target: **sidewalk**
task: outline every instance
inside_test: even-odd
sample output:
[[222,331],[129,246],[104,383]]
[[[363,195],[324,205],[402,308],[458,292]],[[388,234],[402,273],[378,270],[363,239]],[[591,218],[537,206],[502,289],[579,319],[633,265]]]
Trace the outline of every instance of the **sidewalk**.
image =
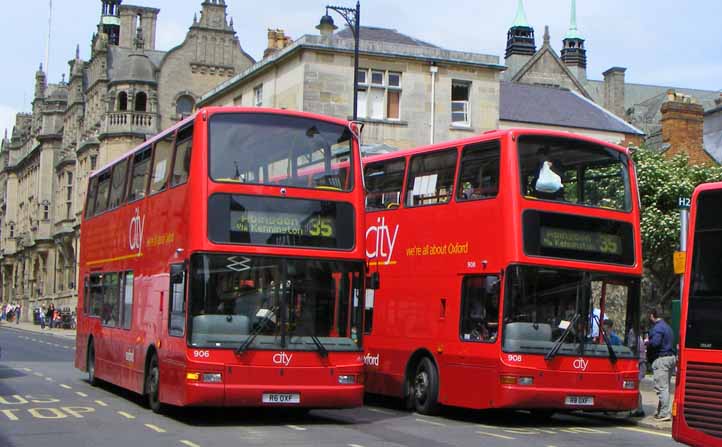
[[76,335],[76,329],[64,329],[56,328],[50,329],[47,325],[44,330],[38,325],[26,322],[20,322],[18,325],[14,322],[0,321],[0,327],[4,327],[17,329],[30,332],[48,334],[73,339],[75,339]]
[[[645,427],[672,432],[672,421],[660,422],[654,419],[654,414],[657,408],[658,400],[656,393],[654,390],[654,383],[651,375],[646,376],[640,384],[640,388],[645,414],[645,418],[633,418],[632,420],[637,419],[637,424]],[[670,398],[673,402],[675,387],[675,377],[673,377],[669,392],[670,392]]]

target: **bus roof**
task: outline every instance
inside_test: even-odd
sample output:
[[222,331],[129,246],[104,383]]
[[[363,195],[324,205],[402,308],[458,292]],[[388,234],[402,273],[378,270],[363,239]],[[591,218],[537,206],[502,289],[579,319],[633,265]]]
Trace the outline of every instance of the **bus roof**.
[[623,147],[613,143],[598,139],[565,131],[527,128],[511,128],[507,129],[491,130],[474,136],[455,140],[449,140],[431,145],[427,145],[413,148],[408,148],[393,152],[382,154],[369,156],[365,158],[365,163],[386,160],[420,153],[431,152],[435,150],[457,146],[461,146],[473,143],[499,139],[509,135],[519,136],[522,135],[534,135],[574,139],[581,140],[603,145],[615,150],[629,155],[629,149]]
[[252,107],[228,106],[211,106],[198,109],[197,111],[170,127],[158,133],[149,139],[139,144],[119,157],[104,165],[89,174],[90,179],[143,148],[153,144],[157,141],[174,132],[179,128],[182,127],[195,120],[198,115],[221,113],[262,113],[294,116],[318,120],[340,125],[347,126],[349,121],[337,118],[314,113],[283,109]]

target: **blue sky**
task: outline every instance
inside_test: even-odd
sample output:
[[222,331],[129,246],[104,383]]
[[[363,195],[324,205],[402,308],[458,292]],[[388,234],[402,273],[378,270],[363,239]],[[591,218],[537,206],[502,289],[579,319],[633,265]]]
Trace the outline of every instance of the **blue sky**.
[[[722,40],[719,33],[719,21],[722,16],[722,1],[715,0],[577,0],[577,22],[579,31],[586,40],[589,79],[602,79],[601,73],[611,66],[627,67],[626,82],[716,90],[722,89]],[[433,0],[361,0],[362,25],[391,28],[446,48],[497,55],[502,61],[507,31],[515,16],[517,0],[456,0],[452,2]],[[49,0],[3,1],[0,10],[0,40],[5,61],[0,72],[0,131],[11,129],[15,112],[30,110],[34,84],[34,74],[46,53]],[[327,2],[315,0],[266,0],[258,3],[241,0],[226,0],[242,47],[258,60],[266,46],[266,29],[281,28],[294,39],[304,34],[313,34]],[[56,84],[68,70],[67,62],[74,57],[76,45],[80,44],[81,57],[87,60],[90,52],[90,41],[100,17],[101,0],[52,0],[53,12],[49,67],[49,81]],[[200,11],[202,0],[125,0],[126,3],[160,8],[156,48],[166,50],[181,43],[195,13]],[[541,46],[544,26],[549,24],[552,45],[559,53],[562,39],[569,26],[570,0],[524,0],[526,15],[537,36],[537,47]],[[335,0],[330,4],[355,5],[354,0]],[[338,25],[343,21],[339,16],[333,16]]]

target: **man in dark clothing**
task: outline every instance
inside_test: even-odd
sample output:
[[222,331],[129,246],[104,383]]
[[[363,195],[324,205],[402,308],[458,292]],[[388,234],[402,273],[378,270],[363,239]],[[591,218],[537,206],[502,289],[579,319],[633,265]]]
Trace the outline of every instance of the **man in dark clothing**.
[[650,320],[652,324],[649,335],[649,343],[647,351],[648,355],[648,362],[651,360],[654,380],[654,387],[659,399],[658,408],[655,419],[659,421],[667,421],[671,420],[670,401],[669,389],[671,381],[671,377],[676,365],[676,353],[673,343],[674,338],[672,330],[668,324],[661,318],[661,312],[657,309],[650,310]]

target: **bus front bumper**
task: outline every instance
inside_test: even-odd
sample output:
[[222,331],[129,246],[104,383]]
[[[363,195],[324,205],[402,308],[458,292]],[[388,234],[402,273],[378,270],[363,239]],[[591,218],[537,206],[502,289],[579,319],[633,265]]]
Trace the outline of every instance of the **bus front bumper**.
[[636,409],[638,404],[638,390],[583,389],[557,388],[511,385],[504,385],[500,389],[494,406],[502,408],[537,409],[600,411],[630,411]]
[[339,408],[348,408],[361,406],[363,402],[363,384],[345,385],[330,385],[289,386],[246,384],[221,384],[187,383],[184,404],[190,406],[260,407]]

